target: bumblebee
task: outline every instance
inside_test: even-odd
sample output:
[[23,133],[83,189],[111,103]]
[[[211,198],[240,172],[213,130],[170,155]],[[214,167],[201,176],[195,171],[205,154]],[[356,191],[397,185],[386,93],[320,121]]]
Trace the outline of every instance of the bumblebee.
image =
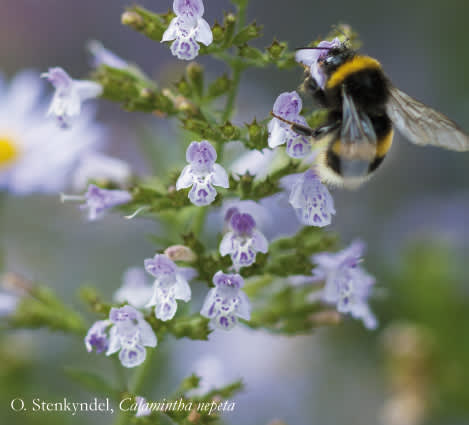
[[336,43],[327,43],[332,47],[320,47],[323,42],[316,47],[309,47],[297,50],[297,55],[306,54],[313,49],[319,50],[315,63],[309,64],[303,87],[321,107],[328,109],[327,119],[324,124],[314,129],[274,116],[279,119],[290,124],[293,131],[304,136],[312,137],[312,142],[324,147],[318,155],[317,168],[320,176],[326,183],[353,188],[357,187],[371,176],[383,161],[392,144],[394,127],[412,143],[419,145],[432,145],[456,151],[469,151],[469,137],[449,118],[409,96],[392,85],[389,79],[384,73],[380,64],[376,59],[358,53],[348,46],[348,42],[340,42],[336,39]]

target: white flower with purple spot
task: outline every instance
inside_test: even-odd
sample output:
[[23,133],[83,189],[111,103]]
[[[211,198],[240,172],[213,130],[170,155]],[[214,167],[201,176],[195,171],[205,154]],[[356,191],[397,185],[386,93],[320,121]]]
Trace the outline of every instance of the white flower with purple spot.
[[316,266],[313,270],[313,276],[316,281],[325,281],[325,286],[321,295],[322,300],[331,304],[335,304],[338,311],[342,313],[348,313],[353,317],[362,320],[365,326],[369,329],[375,329],[378,322],[368,306],[368,299],[371,293],[371,289],[375,283],[375,279],[364,270],[359,264],[365,248],[364,242],[359,241],[355,241],[348,247],[337,253],[323,253],[317,254],[312,257],[312,261]]
[[155,277],[153,288],[153,294],[146,306],[148,307],[155,306],[155,317],[163,321],[167,321],[173,318],[177,310],[177,304],[176,300],[181,300],[187,303],[191,298],[191,290],[188,281],[192,279],[196,276],[195,270],[191,268],[178,267],[174,262],[164,255],[158,253],[153,259],[146,259],[144,263],[146,271]]
[[66,189],[70,184],[70,180],[77,165],[84,155],[94,150],[105,135],[103,127],[96,124],[93,111],[89,108],[84,109],[74,126],[67,132],[61,131],[53,121],[43,119],[47,110],[43,101],[43,91],[44,85],[36,72],[25,71],[17,75],[7,86],[0,73],[0,190],[4,190],[16,195],[27,195],[33,193],[57,193]]
[[210,319],[212,324],[216,327],[225,330],[230,330],[238,323],[238,317],[245,320],[250,320],[251,308],[250,302],[246,294],[241,289],[244,285],[244,279],[238,274],[226,274],[219,270],[213,277],[214,288],[209,291],[206,297],[201,311],[201,315]]
[[99,188],[97,185],[90,184],[86,193],[82,196],[78,196],[61,194],[61,202],[72,201],[83,201],[86,203],[80,206],[80,209],[88,210],[88,220],[93,221],[102,217],[106,211],[114,207],[128,203],[133,199],[129,192],[122,190],[111,190]]
[[189,164],[183,170],[176,183],[176,190],[192,187],[188,196],[190,200],[194,205],[201,206],[205,206],[210,204],[215,200],[217,193],[214,186],[219,186],[225,188],[229,188],[229,181],[228,176],[224,168],[220,165],[215,163],[218,154],[209,142],[204,140],[200,142],[192,142],[186,150],[186,159]]
[[204,13],[204,6],[202,0],[174,0],[173,9],[176,15],[164,33],[161,42],[174,41],[171,45],[171,51],[173,55],[182,60],[192,60],[197,56],[200,49],[199,42],[207,46],[213,42],[213,35],[210,26],[202,17]]
[[[268,124],[269,137],[268,138],[268,144],[271,149],[286,143],[286,153],[293,158],[303,158],[311,152],[311,144],[306,137],[298,134],[292,130],[290,125],[274,117]],[[296,91],[281,93],[276,100],[273,107],[273,113],[289,121],[292,121],[304,126],[308,126],[304,117],[300,115],[302,107],[302,100]]]
[[325,185],[323,185],[315,171],[310,169],[304,173],[299,175],[292,187],[289,198],[289,202],[294,208],[301,223],[305,225],[312,226],[323,227],[329,225],[332,219],[332,215],[336,213],[333,199]]
[[132,368],[143,363],[146,357],[146,351],[145,347],[156,347],[157,343],[157,338],[151,326],[145,321],[142,313],[129,305],[119,308],[112,308],[110,312],[109,319],[113,325],[110,329],[109,334],[109,343],[106,355],[109,356],[119,351],[119,359],[124,367]]
[[250,266],[255,262],[257,252],[266,253],[268,250],[268,243],[265,237],[256,227],[256,223],[251,214],[241,212],[235,207],[228,210],[225,216],[225,221],[228,225],[230,230],[225,234],[220,244],[219,251],[222,256],[230,255],[234,268],[237,272],[240,268]]
[[86,100],[98,97],[102,94],[103,89],[101,85],[95,82],[84,80],[73,80],[62,68],[57,67],[49,69],[47,73],[42,74],[42,77],[47,79],[55,88],[55,92],[47,114],[55,117],[60,127],[67,128],[71,125],[73,119],[80,115],[82,104]]
[[295,57],[296,61],[310,67],[310,71],[311,75],[322,89],[325,89],[326,76],[323,71],[321,65],[321,61],[329,54],[329,49],[338,47],[342,44],[338,38],[335,38],[331,41],[322,41],[317,45],[315,49],[310,49],[306,48],[297,50]]
[[114,293],[114,300],[120,303],[124,303],[125,302],[137,308],[143,308],[149,301],[153,293],[152,286],[147,281],[147,277],[144,270],[139,267],[133,267],[126,270],[124,274],[122,286]]

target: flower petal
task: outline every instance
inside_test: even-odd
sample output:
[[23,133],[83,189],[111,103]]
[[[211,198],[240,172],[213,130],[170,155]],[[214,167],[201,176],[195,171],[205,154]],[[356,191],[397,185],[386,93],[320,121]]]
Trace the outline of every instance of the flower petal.
[[228,188],[229,186],[229,178],[227,173],[224,168],[220,165],[219,164],[215,164],[213,165],[213,169],[212,184],[215,186],[219,186],[224,188]]
[[194,177],[191,171],[191,165],[186,165],[188,166],[185,166],[180,175],[176,183],[176,190],[180,190],[192,186],[194,178]]
[[146,356],[146,352],[145,348],[139,345],[135,345],[137,346],[122,349],[119,354],[119,359],[124,367],[130,368],[135,367],[141,364],[145,361]]
[[202,18],[201,17],[198,21],[198,26],[196,40],[197,41],[207,46],[209,46],[213,41],[213,36],[211,28],[209,24]]
[[177,38],[178,30],[178,18],[176,17],[171,20],[171,21],[168,27],[164,33],[162,37],[161,43],[162,42],[166,42],[174,40]]
[[268,242],[264,235],[259,231],[255,229],[252,236],[253,240],[253,246],[255,250],[260,252],[263,253],[267,253],[268,251]]
[[156,347],[157,343],[157,338],[152,328],[149,324],[149,323],[144,320],[141,320],[138,325],[140,333],[141,342],[143,346],[154,347]]
[[188,283],[182,276],[178,274],[177,277],[177,283],[175,284],[174,291],[174,295],[175,299],[179,299],[183,301],[188,302],[191,298],[191,289]]
[[223,256],[227,255],[231,253],[233,249],[233,243],[234,233],[232,232],[227,232],[224,236],[220,244],[219,249],[221,256]]

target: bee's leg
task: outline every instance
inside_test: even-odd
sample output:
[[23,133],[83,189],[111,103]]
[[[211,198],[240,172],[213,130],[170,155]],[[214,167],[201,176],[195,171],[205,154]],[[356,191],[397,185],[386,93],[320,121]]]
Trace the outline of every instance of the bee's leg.
[[313,137],[318,138],[320,138],[340,128],[341,123],[342,122],[339,121],[335,122],[322,125],[314,129]]
[[303,136],[309,137],[313,137],[316,131],[308,127],[294,122],[283,118],[271,112],[271,115],[275,118],[290,125],[292,130],[296,133]]
[[311,137],[315,139],[319,139],[324,136],[336,130],[340,127],[341,123],[340,121],[322,125],[314,129],[294,122],[283,118],[271,112],[271,114],[273,117],[290,125],[292,130],[299,135],[307,137]]
[[308,70],[303,85],[305,91],[312,96],[314,100],[318,103],[318,105],[322,107],[326,107],[326,97],[324,92],[311,75],[309,69]]

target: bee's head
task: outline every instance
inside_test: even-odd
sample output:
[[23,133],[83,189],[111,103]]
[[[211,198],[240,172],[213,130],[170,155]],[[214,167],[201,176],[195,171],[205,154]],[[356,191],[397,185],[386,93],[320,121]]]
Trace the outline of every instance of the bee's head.
[[342,42],[336,37],[334,40],[330,41],[325,40],[321,42],[316,46],[297,49],[296,60],[309,68],[311,75],[320,87],[323,88],[327,79],[335,69],[354,55],[354,51],[349,46],[348,41]]
[[320,69],[327,75],[336,69],[345,62],[354,56],[355,52],[349,47],[347,42],[345,42],[326,50],[320,57],[317,64]]

